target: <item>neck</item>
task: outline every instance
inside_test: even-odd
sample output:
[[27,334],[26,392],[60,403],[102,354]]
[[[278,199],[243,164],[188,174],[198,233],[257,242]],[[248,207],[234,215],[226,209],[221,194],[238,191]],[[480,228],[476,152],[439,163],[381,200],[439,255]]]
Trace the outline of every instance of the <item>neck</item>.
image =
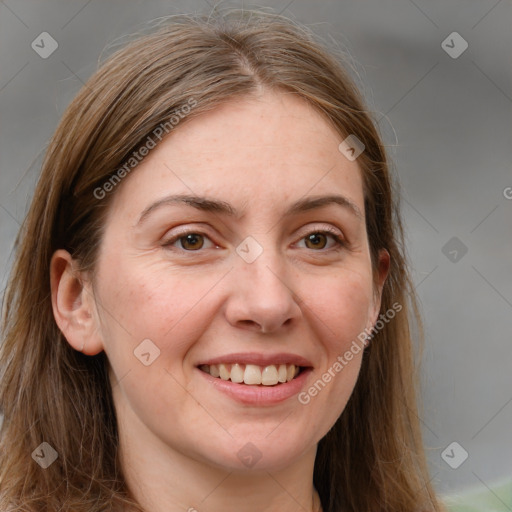
[[[200,461],[185,453],[177,450],[164,443],[133,417],[127,419],[130,423],[130,429],[126,428],[127,422],[119,421],[120,461],[127,484],[132,494],[144,509],[153,512],[238,512],[242,510],[246,512],[298,512],[321,512],[320,500],[313,486],[313,475],[316,446],[305,452],[286,467],[275,470],[271,468],[258,470],[254,469],[243,471],[220,467],[206,461]],[[137,435],[133,435],[134,423],[137,423]]]

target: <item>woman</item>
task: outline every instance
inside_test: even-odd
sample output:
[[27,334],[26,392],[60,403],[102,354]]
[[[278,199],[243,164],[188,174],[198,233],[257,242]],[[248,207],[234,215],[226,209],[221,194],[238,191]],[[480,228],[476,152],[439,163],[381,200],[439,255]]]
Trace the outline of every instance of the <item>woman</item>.
[[88,82],[66,111],[48,149],[31,207],[17,240],[16,257],[5,298],[0,399],[3,413],[0,498],[1,510],[278,511],[442,511],[430,484],[418,421],[409,314],[418,315],[403,252],[402,230],[382,142],[354,84],[333,55],[307,30],[282,17],[258,12],[233,11],[223,16],[179,16],[154,33],[139,38],[110,58]]

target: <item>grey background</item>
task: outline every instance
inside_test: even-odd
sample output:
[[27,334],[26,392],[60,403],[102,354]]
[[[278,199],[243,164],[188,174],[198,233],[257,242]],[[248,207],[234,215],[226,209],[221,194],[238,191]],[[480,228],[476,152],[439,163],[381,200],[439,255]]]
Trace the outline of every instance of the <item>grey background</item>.
[[[492,489],[503,479],[512,479],[512,360],[511,337],[512,279],[511,265],[512,189],[511,161],[512,89],[511,85],[512,9],[511,0],[451,1],[401,0],[327,1],[287,0],[249,4],[244,7],[268,6],[307,25],[351,54],[355,62],[353,73],[366,96],[370,109],[378,112],[379,126],[402,185],[403,214],[406,222],[409,252],[425,321],[426,341],[422,381],[424,406],[421,418],[434,485],[442,495],[453,495],[475,487],[487,492],[499,510],[512,510]],[[0,3],[0,290],[4,288],[12,257],[12,244],[31,197],[46,145],[65,108],[95,68],[106,45],[143,27],[145,21],[178,12],[211,11],[207,0],[170,2],[159,0],[6,0]],[[458,469],[452,469],[440,455],[454,440],[468,452],[469,457]],[[52,55],[44,60],[30,46],[46,30],[60,45]],[[457,58],[450,57],[440,45],[455,30],[470,46]],[[242,6],[241,2],[223,2],[223,6]],[[458,238],[454,245],[444,246],[453,236]]]

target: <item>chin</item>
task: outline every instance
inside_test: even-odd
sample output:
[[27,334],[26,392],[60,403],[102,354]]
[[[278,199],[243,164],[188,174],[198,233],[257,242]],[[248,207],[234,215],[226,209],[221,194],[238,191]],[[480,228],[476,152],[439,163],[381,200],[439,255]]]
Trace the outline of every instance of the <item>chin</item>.
[[229,471],[244,472],[255,471],[263,471],[276,472],[284,469],[294,464],[310,450],[316,450],[316,443],[309,446],[304,446],[298,442],[303,440],[288,437],[285,445],[281,440],[277,439],[272,440],[264,437],[257,439],[253,436],[247,436],[245,442],[242,437],[235,439],[221,451],[214,454],[210,452],[204,457],[209,463],[217,466]]

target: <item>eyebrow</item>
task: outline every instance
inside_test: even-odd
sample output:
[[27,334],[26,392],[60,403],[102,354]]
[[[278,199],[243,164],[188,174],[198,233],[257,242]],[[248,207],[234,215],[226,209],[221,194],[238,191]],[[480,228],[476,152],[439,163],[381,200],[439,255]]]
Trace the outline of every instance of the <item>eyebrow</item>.
[[[142,212],[136,225],[141,223],[154,211],[164,206],[178,204],[185,204],[202,211],[223,214],[232,217],[240,218],[244,212],[238,212],[233,206],[226,202],[206,197],[190,195],[171,195],[158,200],[150,205]],[[288,207],[284,214],[285,217],[303,212],[328,206],[332,204],[336,204],[346,209],[362,221],[363,217],[361,211],[357,205],[349,199],[341,195],[329,195],[325,196],[316,196],[304,198],[299,200]]]

